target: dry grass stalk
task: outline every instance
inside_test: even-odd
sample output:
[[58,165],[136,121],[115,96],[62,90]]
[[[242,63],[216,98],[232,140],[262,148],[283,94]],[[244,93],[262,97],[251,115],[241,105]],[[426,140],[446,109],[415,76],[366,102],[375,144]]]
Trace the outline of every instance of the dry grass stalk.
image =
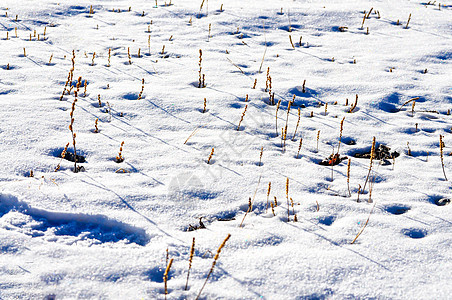
[[208,42],[211,36],[211,23],[209,23],[208,36]]
[[72,139],[74,151],[74,171],[76,174],[79,170],[77,166],[77,160],[76,141],[76,133],[74,133],[73,126],[74,122],[74,118],[73,116],[75,108],[75,105],[77,101],[77,93],[75,93],[75,98],[72,104],[72,108],[70,113],[71,121],[70,126],[69,124],[69,129],[71,132]]
[[129,64],[132,64],[131,59],[130,51],[130,47],[128,47],[128,60]]
[[272,201],[270,204],[272,211],[273,215],[276,216],[274,209],[274,205]]
[[142,97],[144,90],[144,85],[145,81],[143,77],[142,82],[142,88],[138,96],[137,100],[141,100],[142,98]]
[[54,171],[55,172],[57,172],[60,168],[61,163],[65,156],[69,145],[69,143],[67,143],[63,150],[61,154],[61,158],[60,161]]
[[204,105],[202,113],[205,113],[206,111],[206,98],[204,98]]
[[366,19],[367,15],[365,14],[364,14],[362,22],[361,30],[363,30],[364,26],[364,23]]
[[301,110],[302,109],[298,108],[298,118],[294,133],[292,139],[293,142],[295,139],[295,135],[296,137],[297,130],[299,126],[299,124],[301,117]]
[[351,109],[350,107],[349,113],[353,113],[353,112],[356,108],[358,101],[358,94],[356,94],[356,96],[354,104],[352,104]]
[[375,156],[375,151],[376,139],[374,136],[373,139],[370,155],[370,163],[368,171],[368,176],[367,174],[366,180],[362,189],[361,193],[363,193],[365,189],[367,183],[370,177],[370,176],[372,169],[373,160]]
[[245,102],[248,102],[249,98],[249,95],[247,94],[246,93]]
[[278,117],[278,113],[281,102],[281,100],[279,100],[276,107],[275,119],[276,125],[276,137],[278,137],[278,127],[277,123]]
[[202,71],[202,51],[200,48],[199,53],[199,64],[198,62],[199,68],[199,75],[198,88],[199,88],[203,87],[203,83],[202,76],[203,78]]
[[98,118],[96,118],[95,123],[95,128],[94,133],[98,133],[99,132],[98,125]]
[[274,197],[274,206],[277,207],[278,205],[277,199],[275,195]]
[[295,49],[295,47],[293,43],[291,35],[289,35],[289,38],[292,48]]
[[445,171],[445,169],[443,157],[443,150],[444,146],[443,137],[444,136],[440,135],[440,151],[441,163],[444,176],[445,180],[448,181]]
[[26,55],[26,51],[25,46],[23,49],[24,57],[28,56]]
[[102,106],[102,104],[100,94],[98,94],[98,105],[100,109]]
[[52,53],[49,60],[48,65],[50,65],[53,57],[53,53]]
[[151,55],[150,46],[150,37],[152,36],[148,35],[148,51],[149,55]]
[[350,184],[350,171],[351,163],[351,159],[348,159],[347,170],[347,186],[349,194],[349,197],[351,197]]
[[271,182],[269,182],[268,186],[267,197],[266,212],[268,211],[269,201],[269,197],[271,190]]
[[190,272],[194,255],[195,245],[195,239],[193,236],[193,239],[190,251],[189,261],[189,265],[187,274],[187,278],[185,288],[185,290],[188,290],[188,284]]
[[60,97],[60,101],[62,101],[66,91],[66,89],[70,81],[72,69],[71,70],[68,75],[67,81],[66,82],[61,96]]
[[414,117],[414,110],[416,101],[413,101],[412,104],[412,117]]
[[262,161],[263,151],[263,147],[262,145],[260,153],[259,166],[262,166]]
[[411,19],[411,14],[410,14],[406,25],[405,28],[406,29],[408,29],[409,23]]
[[320,130],[318,130],[317,135],[317,145],[316,150],[318,153],[319,149],[319,144]]
[[303,140],[304,139],[300,138],[300,141],[297,154],[297,160],[299,158],[299,154],[302,146],[302,142]]
[[372,214],[375,207],[376,202],[374,202],[374,204],[370,212],[369,216],[359,232],[358,233],[354,239],[351,243],[352,244],[354,244],[358,238],[362,233],[366,227],[369,221],[371,214]]
[[305,84],[306,84],[306,80],[304,80],[302,86],[302,93],[306,93],[306,89]]
[[18,38],[17,27],[15,27],[15,37]]
[[290,215],[289,198],[289,179],[290,178],[286,177],[286,194],[287,210],[287,219],[288,217],[287,221],[290,222]]
[[252,203],[253,203],[257,193],[260,183],[262,176],[261,174],[259,177],[257,186],[253,195],[253,198],[251,202],[251,197],[249,203],[249,207],[244,216],[239,226],[239,228],[242,227],[244,221],[249,212],[251,211],[252,207]]
[[340,132],[339,141],[338,145],[337,154],[339,154],[340,147],[341,145],[341,141],[343,130],[343,125],[345,118],[344,116],[340,124]]
[[241,118],[239,122],[236,130],[239,131],[240,129],[241,122],[242,122],[244,117],[246,113],[247,107],[247,105],[245,105],[245,108],[242,114]]
[[168,263],[163,277],[164,281],[164,285],[165,299],[167,299],[168,290],[167,289],[168,274],[169,274],[171,266],[173,262],[173,259],[170,259],[169,263]]
[[269,75],[270,67],[268,67],[267,70],[266,81],[266,85],[265,92],[268,92],[268,89],[269,85],[268,87]]
[[120,163],[124,161],[124,156],[123,158],[122,153],[124,142],[125,141],[122,141],[120,146],[120,150],[119,151],[118,156],[116,156],[116,160],[115,161],[116,163]]
[[204,288],[207,283],[210,276],[213,272],[215,266],[217,262],[221,251],[224,247],[226,243],[231,236],[231,234],[228,234],[227,236],[219,247],[215,256],[214,255],[214,260],[212,264],[211,268],[204,283],[195,300],[199,299],[200,296]]
[[92,61],[91,66],[94,66],[94,60],[96,56],[96,52],[93,52]]
[[138,49],[137,57],[140,58],[141,58],[141,48]]
[[400,112],[403,107],[407,104],[413,101],[415,101],[419,99],[419,97],[415,97],[415,98],[410,99],[403,104],[398,110]]
[[252,89],[255,89],[256,88],[257,80],[256,78],[254,81],[254,83]]
[[108,62],[107,67],[110,67],[111,65],[111,48],[109,48],[108,53]]
[[211,152],[208,158],[207,164],[210,164],[210,161],[214,153],[214,148],[212,148]]

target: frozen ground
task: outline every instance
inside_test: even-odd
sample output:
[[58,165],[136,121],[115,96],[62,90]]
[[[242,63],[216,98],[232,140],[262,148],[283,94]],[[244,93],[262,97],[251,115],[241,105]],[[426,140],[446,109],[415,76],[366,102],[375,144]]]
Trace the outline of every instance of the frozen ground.
[[[213,0],[185,1],[144,1],[20,1],[2,0],[0,6],[0,299],[11,299],[163,299],[166,256],[174,259],[168,278],[168,299],[195,299],[205,281],[217,249],[227,235],[231,234],[201,295],[200,299],[448,299],[451,294],[452,225],[450,200],[452,172],[452,115],[452,7],[449,0],[427,5],[427,1],[223,1]],[[74,152],[69,127],[75,87],[60,100],[70,70],[73,49],[75,54],[72,85],[83,77],[73,115],[77,152],[85,157],[84,172],[73,173],[74,163],[62,159],[60,169],[55,172],[65,145]],[[368,182],[363,190],[371,160],[353,156],[370,151],[373,138],[400,154],[396,159],[374,160]],[[347,159],[334,167],[318,165],[334,151],[351,159],[349,184],[351,197],[347,185]],[[276,103],[281,100],[275,126],[277,105],[269,105],[269,92],[265,92],[268,67]],[[196,244],[187,291],[185,285],[193,236]],[[200,48],[206,87],[198,89]],[[268,182],[272,182],[269,200],[278,202],[274,215],[267,205]],[[124,162],[115,163],[122,140]],[[443,138],[444,176],[440,153],[440,134]],[[287,140],[282,148],[281,131],[287,125]],[[241,225],[251,197],[253,206]],[[338,151],[341,121],[344,117],[341,145]],[[199,226],[200,216],[206,228],[188,231]],[[367,226],[356,241],[352,242],[368,220]],[[286,188],[289,179],[289,219]],[[294,135],[300,108],[300,125]],[[349,112],[358,94],[357,107]],[[246,107],[246,111],[238,131],[237,126]],[[296,96],[287,116],[288,104]]]

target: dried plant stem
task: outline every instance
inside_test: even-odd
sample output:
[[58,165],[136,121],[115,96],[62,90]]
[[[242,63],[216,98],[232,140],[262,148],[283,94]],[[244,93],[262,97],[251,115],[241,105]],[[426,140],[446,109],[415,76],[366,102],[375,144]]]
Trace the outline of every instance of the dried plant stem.
[[348,159],[347,170],[347,184],[349,195],[349,197],[351,197],[350,184],[350,171],[351,163],[351,159]]
[[254,203],[254,201],[257,191],[259,187],[262,176],[261,174],[259,177],[257,186],[254,193],[252,201],[251,200],[250,205],[241,222],[239,226],[239,228],[242,227],[244,221],[248,213],[251,211],[252,203]]
[[199,75],[198,88],[201,88],[202,86],[202,51],[200,48],[199,53],[199,64],[198,62],[199,68]]
[[354,103],[351,107],[349,111],[349,113],[352,113],[355,109],[357,105],[358,101],[358,94],[356,94],[355,102]]
[[375,149],[376,139],[374,136],[373,139],[370,155],[370,163],[366,180],[362,189],[361,193],[363,193],[365,189],[367,183],[369,179],[372,169],[372,165],[375,154]]
[[137,100],[141,100],[142,98],[142,97],[144,90],[144,85],[145,81],[143,77],[142,82],[142,88],[138,96]]
[[292,48],[295,49],[295,47],[293,43],[291,35],[289,35],[289,38]]
[[74,118],[73,116],[75,108],[75,104],[77,101],[77,93],[75,93],[75,98],[72,104],[72,108],[70,113],[71,121],[70,126],[69,124],[69,129],[71,132],[72,139],[73,143],[74,153],[74,173],[78,173],[77,162],[76,141],[76,133],[74,133],[73,126],[74,122]]
[[303,140],[304,139],[300,138],[300,141],[297,154],[297,160],[299,158],[299,154],[302,146],[302,142]]
[[407,104],[413,101],[415,101],[419,99],[419,97],[415,97],[415,98],[410,99],[403,104],[398,110],[400,112],[403,107]]
[[317,146],[316,149],[318,153],[319,150],[319,144],[320,130],[318,130],[317,135]]
[[243,112],[240,120],[236,130],[239,131],[240,129],[241,122],[242,122],[244,117],[246,113],[247,107],[247,105],[245,105],[245,108]]
[[369,221],[371,214],[372,214],[375,207],[376,202],[374,202],[374,204],[369,214],[369,216],[359,232],[358,233],[354,239],[351,243],[352,244],[354,244],[358,238],[362,233],[366,227]]
[[185,288],[186,291],[188,288],[188,284],[190,272],[194,255],[195,245],[195,237],[193,237],[193,239],[190,251],[189,261],[189,265],[187,274],[187,278]]
[[443,157],[443,147],[444,149],[443,137],[444,136],[440,135],[440,151],[441,163],[444,176],[445,180],[448,181],[445,171],[445,169]]
[[287,221],[290,222],[290,212],[289,195],[289,179],[290,178],[286,177],[286,194],[287,210]]
[[61,163],[65,156],[69,145],[71,143],[67,143],[63,150],[61,154],[61,158],[60,161],[54,171],[55,172],[57,172],[60,168]]
[[276,124],[275,122],[276,137],[278,137],[278,127],[277,123],[278,117],[278,113],[281,102],[281,100],[279,100],[277,104],[275,116],[275,120]]
[[262,164],[263,149],[263,145],[261,148],[259,162],[259,166],[263,165]]
[[204,98],[204,104],[202,113],[205,113],[207,111],[206,108],[206,98]]
[[267,197],[266,212],[268,211],[269,201],[269,197],[271,190],[271,182],[269,182],[268,186]]
[[165,299],[167,299],[168,290],[167,289],[168,274],[169,274],[171,266],[173,262],[173,257],[169,262],[167,266],[164,274],[164,279],[163,277],[164,281]]
[[211,152],[208,158],[207,164],[210,164],[211,159],[214,153],[214,148],[212,148]]
[[99,132],[98,125],[98,118],[96,118],[95,123],[95,128],[94,133],[98,133]]
[[124,161],[124,157],[122,156],[123,144],[124,146],[124,141],[122,141],[120,145],[120,149],[118,155],[117,157],[116,155],[116,162],[119,163],[123,162]]
[[292,139],[293,142],[295,140],[296,132],[297,134],[297,129],[298,129],[301,117],[301,110],[302,109],[298,108],[298,118],[296,126],[294,132]]
[[212,264],[211,268],[204,283],[195,300],[199,299],[200,296],[204,288],[207,283],[210,276],[213,272],[215,266],[219,257],[221,251],[230,237],[231,237],[231,234],[228,234],[227,236],[219,247],[215,256],[214,255],[214,260]]
[[345,118],[344,116],[340,124],[340,132],[339,141],[338,145],[337,154],[339,154],[339,150],[341,145],[341,141],[343,130],[343,125]]
[[411,12],[410,14],[405,28],[408,29],[409,23],[411,19]]

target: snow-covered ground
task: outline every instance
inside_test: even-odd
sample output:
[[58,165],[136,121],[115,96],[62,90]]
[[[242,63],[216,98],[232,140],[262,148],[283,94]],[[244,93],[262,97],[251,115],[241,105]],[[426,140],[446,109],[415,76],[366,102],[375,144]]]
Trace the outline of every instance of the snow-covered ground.
[[[174,259],[167,280],[168,299],[195,299],[201,291],[220,245],[230,233],[199,299],[448,299],[452,293],[452,224],[450,203],[452,166],[452,9],[450,1],[384,1],[197,0],[149,1],[99,1],[1,0],[0,11],[0,299],[165,299],[164,274],[169,259]],[[66,144],[70,153],[74,151],[69,127],[78,77],[82,78],[73,112],[77,154],[85,157],[82,172],[74,173],[74,163],[60,158]],[[354,157],[370,150],[373,139],[399,153],[399,157],[372,161]],[[335,152],[348,158],[333,167],[318,164]],[[193,237],[196,241],[187,291],[185,287]],[[72,86],[62,97],[75,52]],[[271,76],[271,89],[276,105],[271,105],[266,87],[267,76]],[[205,87],[199,88],[200,48]],[[122,163],[115,162],[122,141]],[[276,201],[274,213],[266,201]],[[285,147],[281,132],[287,127]],[[444,143],[441,159],[440,134]]]

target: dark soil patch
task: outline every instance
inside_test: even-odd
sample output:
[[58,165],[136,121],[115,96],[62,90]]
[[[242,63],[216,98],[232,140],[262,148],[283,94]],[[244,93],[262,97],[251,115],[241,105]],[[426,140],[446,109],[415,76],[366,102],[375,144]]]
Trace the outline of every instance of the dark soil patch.
[[[397,151],[390,152],[391,148],[382,144],[381,144],[376,148],[373,159],[382,160],[394,159],[400,155]],[[355,153],[353,156],[357,158],[361,158],[370,159],[371,155],[371,150],[368,151],[370,152],[359,153]]]
[[[75,162],[75,158],[74,154],[68,151],[66,151],[65,156],[63,158],[69,161],[74,162]],[[86,162],[86,160],[84,156],[80,155],[76,155],[76,158],[78,163],[82,163]]]
[[344,160],[348,159],[348,157],[340,157],[340,156],[337,152],[335,155],[331,154],[328,158],[323,160],[318,163],[321,165],[328,166],[337,165],[343,161]]

